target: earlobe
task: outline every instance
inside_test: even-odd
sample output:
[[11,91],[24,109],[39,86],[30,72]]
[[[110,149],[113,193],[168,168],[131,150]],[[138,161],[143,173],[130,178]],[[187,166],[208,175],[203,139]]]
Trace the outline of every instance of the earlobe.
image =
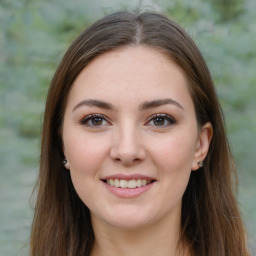
[[210,144],[213,134],[213,128],[211,123],[209,122],[207,122],[201,129],[199,134],[195,152],[194,159],[192,165],[192,170],[197,170],[203,166],[203,161],[207,155]]
[[65,168],[69,170],[70,169],[70,165],[67,159],[65,158],[64,157],[63,164],[65,167]]
[[[70,165],[66,157],[64,157],[63,163],[64,167],[68,170],[70,170]],[[62,145],[62,149],[64,156],[66,155],[65,152],[65,148],[63,142]]]

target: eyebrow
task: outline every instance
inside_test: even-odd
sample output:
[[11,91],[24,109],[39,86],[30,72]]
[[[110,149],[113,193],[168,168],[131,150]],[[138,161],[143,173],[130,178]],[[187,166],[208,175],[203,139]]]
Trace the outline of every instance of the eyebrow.
[[113,110],[114,108],[115,107],[111,104],[100,100],[92,99],[87,99],[85,100],[84,100],[80,102],[74,107],[73,111],[74,111],[81,106],[86,105],[84,106],[96,107],[109,110]]
[[[185,110],[184,109],[181,104],[174,100],[175,99],[168,98],[166,99],[160,99],[151,101],[147,101],[143,103],[139,106],[139,109],[143,111],[151,108],[160,107],[160,106],[169,104],[174,105],[183,110]],[[85,106],[96,107],[109,110],[113,110],[115,109],[113,105],[110,103],[105,102],[100,100],[92,99],[87,99],[78,103],[73,109],[73,111],[82,106]]]
[[160,106],[169,104],[174,105],[183,110],[184,110],[183,106],[178,102],[173,99],[169,98],[165,98],[167,99],[162,99],[150,101],[144,102],[144,103],[140,105],[139,109],[144,110],[146,110],[152,108],[158,107]]

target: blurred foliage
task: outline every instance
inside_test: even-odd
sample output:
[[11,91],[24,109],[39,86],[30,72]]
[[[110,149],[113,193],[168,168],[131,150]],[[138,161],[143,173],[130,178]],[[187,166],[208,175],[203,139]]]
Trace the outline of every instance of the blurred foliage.
[[232,21],[234,19],[239,15],[242,14],[244,6],[244,0],[211,0],[211,2],[213,6],[220,15],[220,20],[224,22],[228,21],[228,20]]
[[[256,175],[255,171],[256,135],[256,117],[255,113],[256,105],[256,18],[255,14],[256,4],[255,0],[172,0],[130,1],[106,0],[101,2],[85,0],[0,0],[0,55],[0,159],[1,163],[0,182],[0,255],[17,255],[17,251],[28,239],[32,212],[29,206],[28,201],[36,177],[39,153],[39,142],[45,98],[50,81],[59,62],[66,49],[73,39],[89,24],[104,15],[117,10],[151,10],[163,12],[177,21],[186,29],[198,45],[207,61],[215,82],[217,91],[225,114],[228,134],[238,167],[241,184],[239,196],[242,211],[249,229],[252,248],[256,242],[256,204],[252,204],[256,196],[255,185]],[[21,250],[18,255],[26,255],[26,251]]]

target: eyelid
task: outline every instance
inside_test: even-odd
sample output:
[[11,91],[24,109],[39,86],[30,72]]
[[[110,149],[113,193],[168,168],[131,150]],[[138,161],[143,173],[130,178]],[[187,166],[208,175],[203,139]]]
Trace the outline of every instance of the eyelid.
[[[91,126],[94,127],[91,125],[85,123],[92,119],[95,118],[100,118],[107,122],[109,124],[111,124],[108,118],[105,116],[101,114],[97,113],[93,114],[90,114],[82,117],[79,121],[80,124],[83,125]],[[101,125],[98,127],[103,126],[105,125]]]
[[[79,124],[89,126],[87,127],[92,127],[99,128],[103,126],[105,126],[108,124],[103,124],[98,126],[96,125],[88,124],[89,121],[95,118],[99,118],[111,125],[110,119],[105,116],[105,115],[97,113],[93,113],[95,114],[89,114],[79,119]],[[169,126],[174,125],[176,122],[175,118],[174,118],[168,114],[164,113],[156,113],[158,114],[154,114],[149,117],[145,124],[147,127],[147,125],[151,125],[150,122],[159,117],[169,122],[169,124],[162,125],[156,126],[158,125],[153,125],[159,128],[163,128]]]
[[[176,122],[175,118],[169,115],[170,114],[162,113],[159,113],[155,114],[149,117],[146,123],[146,125],[149,125],[149,121],[150,122],[155,118],[159,117],[164,118],[164,119],[169,121],[171,123],[168,125],[163,125],[162,127],[170,126],[175,124]],[[161,128],[161,126],[157,126],[160,128]]]

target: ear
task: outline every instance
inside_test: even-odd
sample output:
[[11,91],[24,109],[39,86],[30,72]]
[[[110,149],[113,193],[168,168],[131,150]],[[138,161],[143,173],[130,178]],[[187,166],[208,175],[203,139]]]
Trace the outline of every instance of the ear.
[[197,141],[196,148],[192,165],[192,168],[190,168],[194,171],[199,169],[198,162],[203,161],[207,155],[211,140],[213,135],[213,131],[212,124],[209,122],[208,122],[201,128]]

